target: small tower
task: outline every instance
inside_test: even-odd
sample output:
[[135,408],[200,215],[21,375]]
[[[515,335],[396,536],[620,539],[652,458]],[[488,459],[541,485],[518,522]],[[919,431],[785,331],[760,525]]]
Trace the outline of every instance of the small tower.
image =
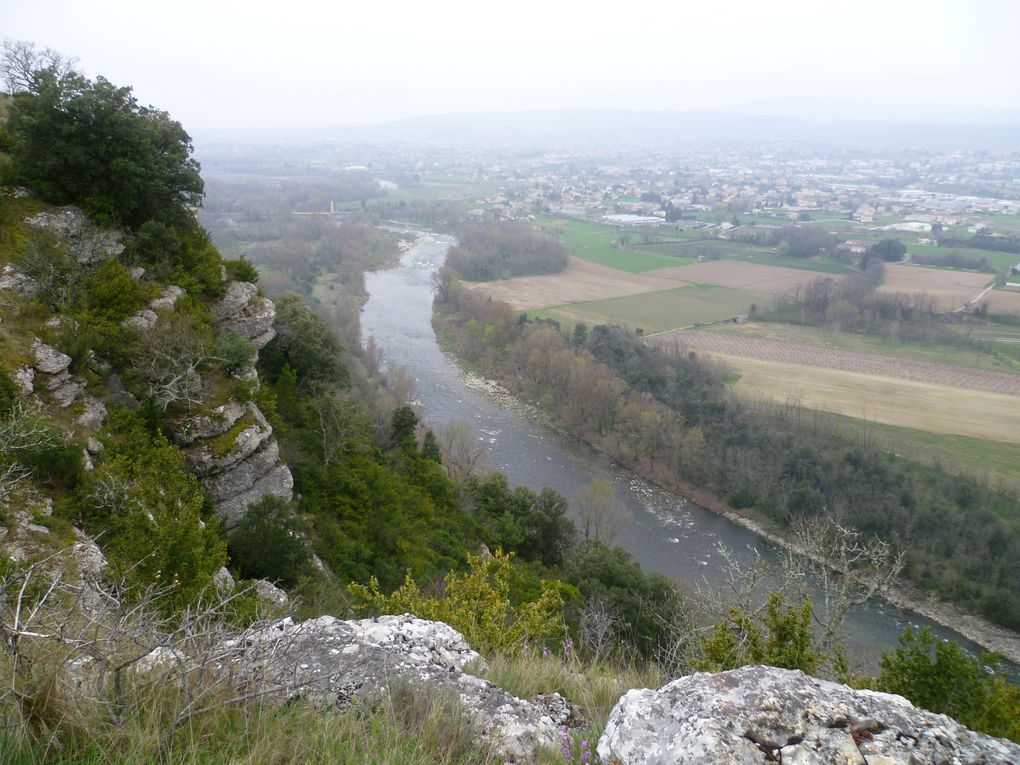
[[330,203],[330,213],[331,215],[335,214],[335,204],[333,200],[331,200]]

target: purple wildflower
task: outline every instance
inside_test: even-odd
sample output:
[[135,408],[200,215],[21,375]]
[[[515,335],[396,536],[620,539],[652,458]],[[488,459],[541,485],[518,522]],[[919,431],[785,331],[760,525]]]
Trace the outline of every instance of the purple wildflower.
[[568,762],[572,760],[572,749],[569,740],[568,727],[564,724],[560,729],[561,738],[560,747],[561,754],[566,758]]

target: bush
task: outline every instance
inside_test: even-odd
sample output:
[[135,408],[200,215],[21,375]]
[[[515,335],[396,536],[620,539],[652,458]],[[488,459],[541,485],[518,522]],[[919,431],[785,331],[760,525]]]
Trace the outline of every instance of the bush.
[[242,579],[266,579],[277,583],[286,588],[291,588],[307,573],[310,559],[310,551],[302,536],[303,531],[291,505],[276,497],[270,496],[258,504],[252,505],[228,540],[228,548],[232,567]]
[[216,335],[214,353],[224,370],[231,374],[235,374],[249,367],[256,354],[256,348],[251,342],[233,332],[228,331]]
[[493,652],[516,653],[527,643],[538,643],[564,637],[564,626],[561,613],[563,602],[558,586],[543,581],[540,594],[536,599],[517,605],[511,602],[512,555],[498,552],[486,560],[475,556],[468,556],[470,570],[465,573],[452,572],[444,578],[444,594],[430,596],[425,594],[411,576],[407,575],[404,585],[389,595],[382,594],[377,579],[372,578],[368,586],[353,583],[348,588],[359,601],[362,611],[389,614],[411,613],[420,618],[443,621],[461,632],[472,647],[484,654]]
[[1020,688],[1009,683],[1005,675],[995,673],[997,660],[989,655],[979,658],[970,657],[957,643],[936,639],[927,628],[917,631],[908,626],[900,640],[900,647],[883,655],[877,690],[902,695],[918,706],[933,712],[947,714],[968,727],[988,734],[1020,741]]
[[235,260],[224,260],[223,264],[227,272],[228,277],[235,281],[257,283],[259,278],[259,273],[256,267],[249,261],[243,257]]

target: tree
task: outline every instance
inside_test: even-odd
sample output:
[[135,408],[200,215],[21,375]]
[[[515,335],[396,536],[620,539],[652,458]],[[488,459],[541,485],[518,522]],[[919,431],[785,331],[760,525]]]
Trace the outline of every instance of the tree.
[[73,72],[78,59],[66,57],[50,48],[37,49],[35,43],[27,41],[5,40],[0,47],[0,77],[8,94],[33,91],[36,73],[43,70],[50,70],[60,77]]
[[479,438],[474,428],[468,420],[454,419],[447,423],[440,431],[438,438],[443,464],[450,478],[456,481],[462,481],[481,470],[486,461],[488,450],[486,443]]
[[629,514],[626,508],[617,498],[611,484],[601,479],[594,479],[589,484],[573,493],[572,498],[575,510],[581,522],[581,531],[585,540],[592,539],[611,545],[614,539],[629,521]]
[[906,247],[901,241],[893,239],[884,239],[872,246],[865,257],[873,256],[881,258],[884,262],[897,262],[903,259],[906,252]]
[[191,210],[200,204],[204,189],[197,161],[193,159],[191,137],[165,111],[138,105],[129,87],[117,87],[100,76],[94,82],[72,71],[62,73],[52,68],[34,71],[29,88],[15,95],[7,124],[11,145],[11,170],[15,181],[34,188],[42,197],[57,204],[78,204],[93,216],[135,228],[152,219],[177,224],[192,217]]

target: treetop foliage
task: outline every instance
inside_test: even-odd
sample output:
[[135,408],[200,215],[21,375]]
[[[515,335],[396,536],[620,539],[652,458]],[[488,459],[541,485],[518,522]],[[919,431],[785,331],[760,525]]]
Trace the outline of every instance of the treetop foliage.
[[181,125],[162,110],[138,104],[129,87],[118,87],[101,76],[92,81],[77,73],[50,67],[34,71],[26,88],[15,94],[7,125],[11,151],[11,181],[34,188],[45,200],[58,204],[77,204],[98,221],[123,224],[132,230],[151,220],[176,224],[191,216],[190,208],[199,206],[204,191],[198,163],[192,156],[192,141]]

